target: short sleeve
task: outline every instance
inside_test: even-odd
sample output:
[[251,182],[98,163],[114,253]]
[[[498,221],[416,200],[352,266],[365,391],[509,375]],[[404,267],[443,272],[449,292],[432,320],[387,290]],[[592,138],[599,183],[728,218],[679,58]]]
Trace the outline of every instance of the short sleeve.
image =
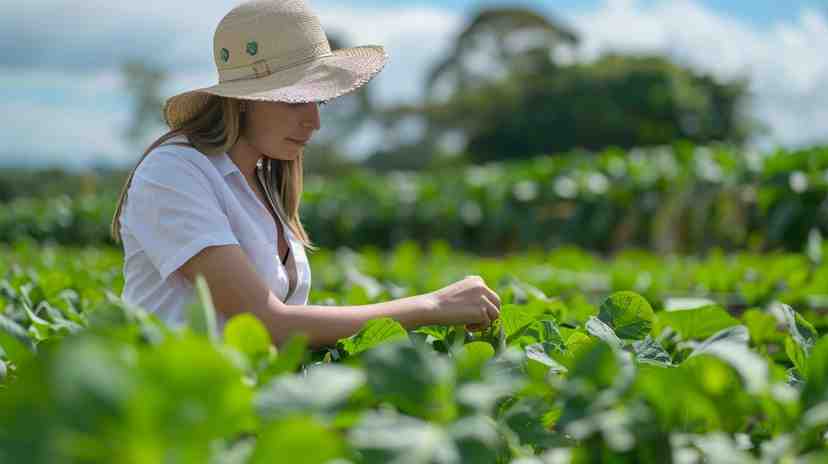
[[160,274],[163,280],[200,251],[209,246],[240,244],[220,203],[216,191],[210,184],[207,175],[190,160],[168,153],[149,154],[135,172],[127,194],[123,222]]

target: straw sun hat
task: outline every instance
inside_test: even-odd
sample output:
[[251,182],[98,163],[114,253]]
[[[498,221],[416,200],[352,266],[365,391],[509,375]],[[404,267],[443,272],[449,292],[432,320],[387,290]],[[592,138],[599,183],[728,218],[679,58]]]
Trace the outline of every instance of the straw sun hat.
[[165,121],[174,130],[196,115],[207,102],[211,94],[247,100],[276,101],[295,103],[326,101],[357,89],[372,79],[386,64],[388,57],[381,45],[367,45],[331,51],[329,42],[317,16],[311,11],[304,0],[253,0],[239,4],[222,18],[214,34],[214,58],[219,77],[218,84],[181,93],[167,99],[163,109]]

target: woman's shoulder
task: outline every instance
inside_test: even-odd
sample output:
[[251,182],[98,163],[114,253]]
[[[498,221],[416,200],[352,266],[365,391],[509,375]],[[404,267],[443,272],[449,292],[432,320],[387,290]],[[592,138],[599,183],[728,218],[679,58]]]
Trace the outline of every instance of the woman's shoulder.
[[179,175],[208,175],[214,168],[211,162],[206,156],[191,145],[182,145],[187,141],[178,138],[174,138],[151,150],[135,170],[135,175],[140,177],[149,178],[163,177]]

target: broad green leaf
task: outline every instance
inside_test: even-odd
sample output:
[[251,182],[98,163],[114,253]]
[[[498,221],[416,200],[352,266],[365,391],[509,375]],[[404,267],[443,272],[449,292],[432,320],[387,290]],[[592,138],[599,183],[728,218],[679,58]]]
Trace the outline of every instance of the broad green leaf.
[[224,327],[224,340],[226,344],[235,348],[250,358],[251,360],[268,353],[272,344],[270,335],[267,330],[258,318],[250,313],[241,313],[231,318]]
[[288,372],[295,372],[300,366],[305,359],[307,352],[308,338],[306,334],[302,333],[295,333],[280,347],[276,360],[270,364],[260,376],[261,380],[265,382],[270,378]]
[[328,363],[319,365],[309,369],[306,374],[296,374],[277,377],[259,391],[254,400],[254,404],[260,416],[268,420],[295,413],[329,413],[346,401],[351,394],[366,383],[366,376],[361,370],[341,365]]
[[662,366],[672,366],[672,359],[668,352],[654,339],[649,335],[643,340],[633,342],[633,348],[636,358],[640,362],[644,362]]
[[352,336],[338,341],[337,347],[344,350],[351,355],[355,355],[375,347],[385,342],[403,339],[408,340],[408,333],[397,321],[389,317],[383,317],[370,320],[363,326],[361,330]]
[[511,337],[524,327],[530,324],[535,320],[532,314],[528,311],[526,311],[522,305],[509,304],[502,305],[500,316],[507,339]]
[[732,366],[743,378],[747,391],[751,393],[757,393],[767,386],[768,380],[768,367],[766,359],[749,349],[747,345],[749,337],[746,326],[738,325],[718,332],[700,344],[698,344],[687,359],[703,354],[708,354],[718,357]]
[[566,341],[566,349],[569,354],[574,357],[583,350],[589,348],[594,343],[594,339],[589,336],[588,334],[579,330],[570,334]]
[[417,327],[413,332],[426,334],[432,337],[436,340],[444,340],[448,333],[448,327],[439,325],[426,325],[428,326]]
[[563,346],[563,340],[555,320],[543,319],[545,320],[535,320],[524,326],[507,338],[506,343],[509,345],[517,345],[523,348],[531,344],[541,342],[545,342]]
[[772,315],[757,309],[751,309],[746,311],[742,315],[742,321],[747,327],[753,344],[758,345],[769,343],[782,341],[785,335],[777,329],[777,319]]
[[447,426],[447,432],[457,447],[460,454],[460,462],[478,463],[483,462],[496,462],[500,450],[506,445],[505,440],[499,432],[496,423],[491,417],[481,414],[474,414],[460,419]]
[[494,357],[495,351],[491,344],[479,341],[475,341],[464,345],[456,354],[455,363],[459,377],[466,378],[474,378],[479,377],[481,371],[486,362]]
[[784,346],[786,354],[798,372],[803,376],[807,375],[807,355],[803,346],[794,341],[794,338],[790,336],[786,336],[784,340]]
[[530,376],[537,380],[543,381],[548,373],[561,374],[566,372],[567,368],[550,357],[550,352],[560,355],[562,354],[560,346],[547,343],[538,343],[527,346],[525,351],[527,359],[527,369]]
[[453,391],[455,380],[455,372],[446,356],[437,356],[412,344],[397,341],[380,345],[362,354],[362,360],[370,387],[377,399],[390,402],[399,408],[404,413],[425,418],[437,418],[451,417],[454,413]]
[[683,339],[687,340],[692,339],[704,339],[723,329],[739,324],[739,321],[730,316],[725,310],[718,306],[708,306],[700,308],[667,312],[661,312],[657,315],[657,319],[659,326],[669,326],[679,333]]
[[373,464],[397,462],[402,463],[433,463],[458,464],[462,463],[460,453],[452,438],[444,428],[435,424],[387,410],[367,411],[356,426],[348,431],[348,443],[360,452],[363,462]]
[[612,328],[601,320],[595,317],[591,317],[587,322],[585,327],[589,334],[602,340],[612,347],[617,349],[624,347],[624,342],[616,336]]
[[781,303],[774,303],[769,308],[771,312],[778,320],[786,325],[791,336],[794,342],[801,346],[805,353],[807,355],[817,339],[817,333],[813,326],[798,313],[792,309],[789,305]]
[[502,420],[519,438],[521,444],[526,445],[532,444],[536,446],[549,447],[560,445],[561,439],[560,434],[546,429],[543,424],[543,416],[553,410],[552,405],[537,396],[522,397],[504,412]]
[[821,402],[828,401],[828,336],[821,336],[812,348],[805,371],[806,377],[805,384],[802,391],[802,402],[804,409],[808,409],[816,405]]
[[611,294],[600,306],[598,318],[613,329],[616,335],[623,339],[642,339],[650,332],[654,316],[653,311],[648,301],[637,293],[629,291],[622,291]]
[[13,361],[20,366],[34,357],[36,350],[34,343],[27,334],[24,328],[12,320],[0,314],[0,345],[5,353],[4,355],[6,359]]
[[188,309],[190,327],[197,333],[207,337],[212,343],[218,343],[220,339],[218,332],[216,317],[216,310],[213,303],[211,294],[206,280],[203,275],[197,275],[195,284],[197,300],[189,304]]
[[269,424],[260,432],[256,443],[256,447],[249,462],[251,464],[305,463],[312,464],[323,464],[328,463],[337,458],[345,458],[345,446],[338,433],[312,417],[294,416]]

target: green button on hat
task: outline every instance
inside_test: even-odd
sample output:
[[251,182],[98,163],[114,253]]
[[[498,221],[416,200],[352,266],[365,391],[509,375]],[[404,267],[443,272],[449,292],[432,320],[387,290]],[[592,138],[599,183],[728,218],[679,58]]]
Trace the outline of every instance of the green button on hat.
[[256,54],[258,50],[258,45],[256,41],[251,41],[247,43],[246,48],[247,53],[252,56],[256,55]]

